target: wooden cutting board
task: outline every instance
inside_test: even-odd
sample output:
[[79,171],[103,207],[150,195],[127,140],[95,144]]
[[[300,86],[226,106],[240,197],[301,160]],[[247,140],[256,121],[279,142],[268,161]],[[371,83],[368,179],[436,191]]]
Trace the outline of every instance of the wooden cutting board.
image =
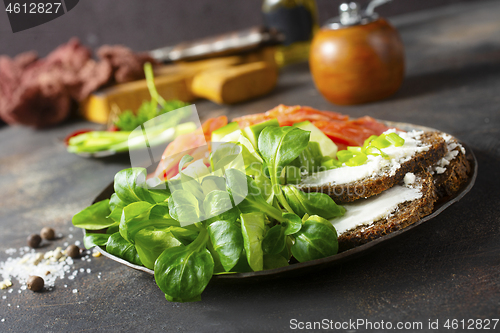
[[[155,85],[160,95],[167,100],[172,99],[178,99],[187,102],[191,102],[198,98],[206,98],[220,104],[234,104],[269,93],[276,86],[278,75],[278,69],[274,60],[274,48],[268,47],[248,54],[164,65],[155,69]],[[80,114],[89,121],[105,124],[117,113],[126,110],[137,110],[144,100],[149,100],[150,96],[145,79],[116,85],[96,92],[80,104]]]

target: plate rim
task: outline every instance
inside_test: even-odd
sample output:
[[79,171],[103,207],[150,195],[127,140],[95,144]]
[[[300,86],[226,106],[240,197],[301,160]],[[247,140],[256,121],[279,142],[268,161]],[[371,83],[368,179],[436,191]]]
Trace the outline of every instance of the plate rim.
[[[457,138],[458,142],[463,145],[466,151],[466,158],[472,162],[472,171],[469,178],[466,183],[459,192],[447,200],[439,204],[438,208],[434,208],[432,213],[424,217],[418,221],[404,228],[378,238],[361,245],[337,254],[327,257],[308,261],[300,263],[296,263],[283,267],[253,272],[237,273],[217,274],[213,275],[211,280],[251,280],[261,278],[267,278],[278,277],[289,272],[300,271],[315,266],[336,265],[355,258],[368,252],[382,243],[411,230],[428,221],[433,219],[449,207],[463,198],[473,187],[477,178],[478,168],[477,160],[471,148],[466,144]],[[104,256],[112,260],[129,267],[149,274],[154,276],[154,271],[146,267],[133,264],[123,259],[109,253],[99,246],[93,247]],[[411,130],[436,131],[441,133],[448,134],[439,130],[430,127],[400,122],[378,120],[390,127],[397,127],[402,129]],[[94,199],[92,203],[102,200],[106,193],[113,189],[113,181],[108,186],[99,193]],[[84,229],[84,236],[88,232]]]

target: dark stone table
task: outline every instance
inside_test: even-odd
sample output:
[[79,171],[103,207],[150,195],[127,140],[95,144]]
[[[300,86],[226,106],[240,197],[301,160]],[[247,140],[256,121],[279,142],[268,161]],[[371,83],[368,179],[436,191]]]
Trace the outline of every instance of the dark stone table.
[[[269,96],[239,105],[223,107],[204,101],[196,103],[202,117],[220,114],[232,116],[265,111],[280,103],[309,105],[320,109],[340,111],[354,117],[366,115],[381,119],[406,122],[433,127],[455,135],[473,149],[479,164],[479,172],[475,187],[460,201],[429,222],[425,223],[361,257],[339,265],[297,276],[253,283],[211,283],[204,292],[201,302],[184,304],[167,302],[151,276],[129,268],[103,257],[75,262],[75,268],[91,269],[91,273],[79,273],[74,280],[57,280],[54,290],[40,293],[18,292],[21,286],[14,281],[14,292],[0,291],[0,320],[0,332],[147,332],[169,331],[192,332],[280,332],[292,329],[291,321],[304,322],[323,321],[346,322],[364,319],[373,323],[421,322],[423,329],[409,331],[430,331],[429,322],[439,321],[439,331],[455,331],[443,328],[446,320],[491,319],[500,318],[500,111],[500,1],[461,4],[395,18],[393,22],[400,31],[406,47],[407,75],[401,90],[390,99],[362,106],[340,107],[329,104],[315,91],[307,66],[297,65],[284,70],[277,89]],[[131,165],[127,155],[100,159],[87,159],[67,153],[60,139],[75,129],[99,126],[82,121],[72,121],[56,128],[40,131],[17,127],[2,127],[0,133],[0,260],[5,261],[9,255],[4,251],[25,245],[26,236],[48,225],[64,235],[46,249],[84,238],[80,230],[71,228],[71,217],[92,202],[93,198],[111,181],[116,172]],[[343,331],[365,331],[365,327],[344,327]]]

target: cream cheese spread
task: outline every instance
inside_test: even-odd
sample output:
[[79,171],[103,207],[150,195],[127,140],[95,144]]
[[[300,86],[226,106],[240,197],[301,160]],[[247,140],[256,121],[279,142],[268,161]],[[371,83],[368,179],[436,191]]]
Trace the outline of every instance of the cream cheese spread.
[[356,202],[342,205],[346,210],[345,214],[341,217],[329,220],[337,230],[338,236],[353,228],[364,225],[368,226],[374,222],[387,217],[397,209],[398,205],[408,201],[412,201],[422,197],[421,187],[409,187],[397,185],[380,194],[366,199],[357,200]]

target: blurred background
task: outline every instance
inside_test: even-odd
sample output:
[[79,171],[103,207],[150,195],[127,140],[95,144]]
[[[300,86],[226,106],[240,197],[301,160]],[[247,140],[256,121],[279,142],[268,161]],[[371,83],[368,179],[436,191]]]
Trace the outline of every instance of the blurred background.
[[[263,2],[258,0],[243,1],[221,0],[171,0],[167,1],[145,0],[86,0],[79,2],[77,6],[66,14],[52,21],[30,29],[13,34],[4,11],[0,11],[0,54],[13,56],[25,51],[36,50],[40,56],[44,56],[59,45],[66,42],[73,36],[78,37],[83,44],[94,49],[104,44],[122,44],[136,51],[143,51],[169,45],[261,24],[262,20],[261,7]],[[461,2],[472,2],[472,0],[404,0],[395,1],[378,8],[377,12],[384,17]],[[330,18],[338,15],[338,7],[343,0],[316,0],[320,25]],[[364,8],[369,1],[360,0],[359,2]]]

